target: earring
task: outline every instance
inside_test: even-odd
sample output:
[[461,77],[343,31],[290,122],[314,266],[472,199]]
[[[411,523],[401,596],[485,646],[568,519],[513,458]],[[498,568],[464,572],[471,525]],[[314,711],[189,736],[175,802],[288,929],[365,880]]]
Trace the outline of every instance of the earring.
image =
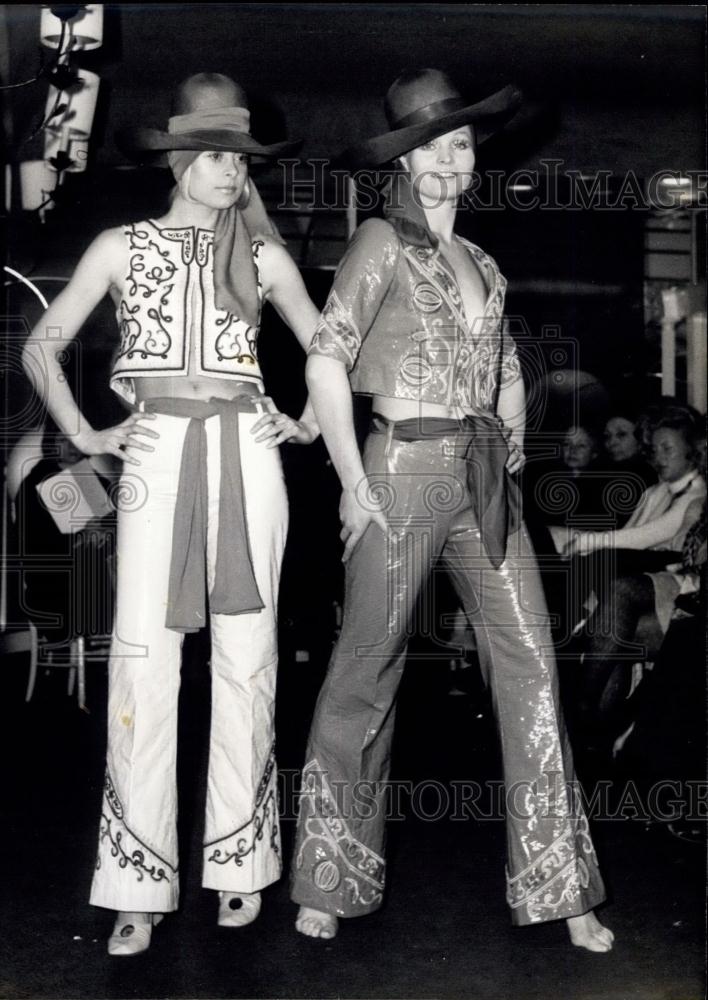
[[244,209],[249,205],[251,196],[250,179],[247,179],[245,183],[242,191],[236,203],[236,209]]

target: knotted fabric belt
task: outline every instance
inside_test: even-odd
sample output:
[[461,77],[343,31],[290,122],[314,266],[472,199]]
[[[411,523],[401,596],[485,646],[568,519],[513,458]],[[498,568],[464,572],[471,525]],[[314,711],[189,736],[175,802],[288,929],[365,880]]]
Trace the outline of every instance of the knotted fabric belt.
[[144,401],[145,411],[190,418],[183,445],[173,529],[166,627],[184,633],[197,631],[206,624],[207,464],[207,439],[204,421],[211,416],[220,416],[220,464],[219,518],[214,586],[209,597],[209,607],[212,614],[236,614],[260,611],[264,606],[256,583],[248,537],[239,446],[239,412],[259,412],[258,396],[244,395],[231,400],[213,397],[207,401],[166,397]]
[[371,433],[388,433],[393,439],[404,442],[432,440],[453,436],[459,438],[467,468],[467,483],[472,509],[478,524],[484,549],[494,568],[499,568],[505,559],[508,537],[520,528],[522,518],[520,489],[505,467],[509,452],[507,441],[509,433],[497,416],[483,413],[465,417],[461,420],[433,417],[424,417],[394,421],[375,413],[372,417],[370,429]]

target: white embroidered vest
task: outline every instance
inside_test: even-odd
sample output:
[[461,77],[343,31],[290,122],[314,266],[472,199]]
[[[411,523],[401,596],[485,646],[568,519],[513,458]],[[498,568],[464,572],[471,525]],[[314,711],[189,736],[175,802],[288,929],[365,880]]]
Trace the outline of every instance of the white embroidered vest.
[[[120,346],[113,366],[110,383],[113,390],[131,402],[135,401],[134,377],[185,376],[190,371],[201,377],[261,380],[257,351],[258,328],[215,306],[213,275],[213,231],[196,228],[160,229],[153,222],[147,221],[122,227],[129,246],[129,266],[116,313],[120,331]],[[262,303],[262,287],[257,260],[264,242],[255,239],[252,244],[259,298]]]

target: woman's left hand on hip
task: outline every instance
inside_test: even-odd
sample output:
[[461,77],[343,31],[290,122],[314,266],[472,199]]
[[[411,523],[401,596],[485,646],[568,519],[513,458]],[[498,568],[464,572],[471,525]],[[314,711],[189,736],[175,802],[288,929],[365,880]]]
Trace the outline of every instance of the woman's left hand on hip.
[[256,435],[256,442],[267,442],[266,447],[273,448],[286,442],[301,444],[311,444],[317,435],[313,429],[307,424],[278,411],[270,397],[264,397],[263,401],[270,409],[258,419],[251,429],[251,433]]

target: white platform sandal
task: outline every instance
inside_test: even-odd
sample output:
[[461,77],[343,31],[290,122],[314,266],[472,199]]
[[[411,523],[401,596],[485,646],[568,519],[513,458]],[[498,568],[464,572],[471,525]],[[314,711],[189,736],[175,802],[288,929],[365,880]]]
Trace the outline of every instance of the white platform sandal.
[[219,892],[219,903],[218,926],[225,927],[240,927],[248,925],[256,919],[261,909],[261,896],[260,892],[253,893]]
[[164,915],[160,913],[120,913],[117,919],[112,933],[108,940],[107,953],[112,956],[125,957],[136,955],[146,951],[150,946],[153,927],[161,922]]

